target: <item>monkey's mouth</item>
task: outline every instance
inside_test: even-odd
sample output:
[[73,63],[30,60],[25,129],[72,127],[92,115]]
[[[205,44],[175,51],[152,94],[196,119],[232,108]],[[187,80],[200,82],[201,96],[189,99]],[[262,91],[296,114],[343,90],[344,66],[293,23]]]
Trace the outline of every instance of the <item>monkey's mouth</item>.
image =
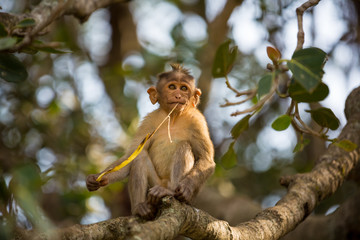
[[171,105],[176,104],[183,105],[186,103],[184,102],[170,102],[167,104]]

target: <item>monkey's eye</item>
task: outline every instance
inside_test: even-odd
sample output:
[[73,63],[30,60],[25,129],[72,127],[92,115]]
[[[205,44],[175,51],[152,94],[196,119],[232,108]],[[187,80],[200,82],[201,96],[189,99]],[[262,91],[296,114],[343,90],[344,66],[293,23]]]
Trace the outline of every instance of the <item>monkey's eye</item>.
[[188,88],[186,86],[182,86],[180,89],[183,91],[187,91]]
[[173,84],[172,84],[168,86],[169,89],[174,90],[176,89],[176,86]]

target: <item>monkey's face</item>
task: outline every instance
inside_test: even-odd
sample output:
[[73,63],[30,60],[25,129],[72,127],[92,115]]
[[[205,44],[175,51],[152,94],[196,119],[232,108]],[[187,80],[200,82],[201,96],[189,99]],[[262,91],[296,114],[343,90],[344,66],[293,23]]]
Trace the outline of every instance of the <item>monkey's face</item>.
[[194,85],[186,81],[176,80],[172,80],[174,81],[169,81],[165,84],[163,85],[161,90],[160,91],[161,99],[159,99],[159,102],[162,108],[168,111],[169,111],[174,108],[177,103],[178,105],[175,111],[182,111],[186,109],[190,104],[190,100],[194,93]]
[[177,105],[175,112],[181,112],[185,111],[189,108],[197,106],[201,93],[200,89],[196,88],[194,79],[190,78],[186,75],[179,73],[172,73],[167,76],[159,79],[157,86],[153,86],[148,89],[149,97],[152,103],[154,104],[158,102],[161,108],[167,112],[169,112]]

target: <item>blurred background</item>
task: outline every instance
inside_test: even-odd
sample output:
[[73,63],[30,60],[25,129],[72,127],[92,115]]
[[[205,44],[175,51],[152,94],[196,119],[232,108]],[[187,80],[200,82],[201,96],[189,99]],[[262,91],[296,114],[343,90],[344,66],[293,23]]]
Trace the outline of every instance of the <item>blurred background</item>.
[[[290,59],[296,47],[297,22],[295,11],[304,1],[282,0],[207,1],[195,0],[134,0],[127,3],[112,4],[109,8],[96,10],[84,24],[72,16],[65,16],[52,24],[50,32],[40,38],[47,42],[62,42],[70,54],[17,54],[28,70],[29,76],[25,82],[14,84],[0,79],[0,234],[5,237],[11,226],[17,225],[27,229],[71,226],[76,223],[88,224],[116,217],[130,215],[130,205],[127,192],[126,181],[113,184],[96,192],[88,192],[85,185],[86,175],[99,172],[123,154],[141,119],[158,106],[150,104],[146,91],[155,81],[157,73],[170,69],[169,63],[178,62],[190,69],[203,93],[200,106],[201,111],[205,114],[216,150],[216,172],[208,181],[198,200],[200,207],[215,216],[230,221],[234,224],[252,217],[257,211],[274,205],[286,192],[278,183],[280,176],[309,171],[328,144],[315,138],[302,152],[294,154],[293,150],[297,142],[297,135],[293,129],[277,132],[271,128],[271,122],[286,111],[289,100],[275,98],[250,120],[250,128],[242,134],[234,146],[237,158],[235,166],[224,166],[220,160],[231,142],[230,130],[243,116],[231,117],[230,113],[250,107],[249,104],[224,108],[219,107],[226,101],[239,101],[227,87],[223,78],[212,79],[211,73],[216,48],[228,38],[240,49],[235,65],[229,76],[231,84],[239,90],[254,88],[270,62],[266,53],[266,46],[276,46],[281,52],[283,58]],[[346,97],[352,89],[360,85],[359,51],[360,37],[360,2],[356,0],[325,0],[304,14],[305,47],[315,46],[328,53],[329,59],[325,66],[324,82],[330,87],[330,94],[321,104],[332,109],[342,123],[338,131],[329,132],[330,137],[336,137],[346,122],[343,110]],[[353,192],[356,187],[353,182],[346,182],[335,195],[323,202],[315,211],[319,214],[328,214],[336,209],[343,200]],[[38,4],[38,0],[17,1],[9,0],[0,0],[1,12],[24,13]],[[308,104],[301,104],[301,115],[311,126],[310,117],[303,111],[312,107]]]

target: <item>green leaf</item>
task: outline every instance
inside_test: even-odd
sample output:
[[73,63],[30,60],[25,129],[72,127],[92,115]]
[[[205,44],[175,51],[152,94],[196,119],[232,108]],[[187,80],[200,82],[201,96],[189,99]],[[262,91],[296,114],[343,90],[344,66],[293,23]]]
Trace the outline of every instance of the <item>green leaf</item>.
[[327,97],[329,93],[329,89],[327,85],[325,83],[321,82],[315,89],[312,93],[310,93],[297,82],[293,81],[290,85],[289,90],[289,94],[292,99],[298,102],[308,102],[306,103],[314,102],[318,102],[323,100]]
[[19,22],[15,27],[18,28],[22,28],[34,26],[36,22],[35,21],[34,19],[28,18],[26,19],[25,19]]
[[258,94],[258,98],[261,99],[261,97],[269,93],[271,88],[273,79],[273,74],[271,73],[267,73],[269,74],[266,74],[259,80],[257,92]]
[[317,109],[313,110],[307,110],[305,111],[310,113],[312,118],[315,122],[321,126],[326,128],[330,128],[331,130],[335,130],[339,127],[340,123],[339,119],[338,119],[332,111],[331,109],[322,107],[322,108]]
[[223,155],[220,161],[221,161],[222,166],[226,169],[230,169],[236,166],[237,164],[237,157],[235,152],[233,148],[233,146],[235,142],[232,142],[229,147],[227,152]]
[[17,38],[11,37],[3,37],[5,38],[0,38],[0,51],[6,49],[8,49],[14,46],[17,42]]
[[60,54],[70,53],[70,51],[66,51],[60,50],[54,48],[48,47],[36,47],[34,48],[40,51],[49,53]]
[[326,58],[326,53],[318,48],[306,48],[308,49],[303,49],[296,51],[293,55],[291,60],[287,64],[293,75],[296,81],[302,85],[309,93],[313,92],[320,82],[324,73],[323,68]]
[[335,142],[333,143],[336,145],[339,147],[340,147],[346,151],[350,152],[355,150],[358,147],[357,144],[356,144],[349,140],[345,139],[343,139],[343,140]]
[[10,200],[11,196],[11,195],[10,191],[9,191],[4,178],[3,176],[0,176],[0,202],[6,203]]
[[233,139],[237,139],[243,131],[247,130],[249,126],[249,120],[252,115],[249,114],[243,118],[237,123],[234,126],[231,131],[231,134]]
[[305,146],[309,144],[310,143],[310,139],[305,139],[302,141],[297,143],[294,149],[293,148],[293,153],[299,152],[303,150]]
[[5,37],[9,34],[8,33],[5,27],[1,22],[0,25],[0,37]]
[[28,75],[25,67],[24,66],[14,55],[6,53],[0,53],[0,78],[4,79],[5,81],[18,83],[23,81],[26,80],[26,79]]
[[277,131],[282,131],[287,129],[291,123],[292,118],[288,115],[281,115],[271,124],[272,128]]
[[229,40],[221,44],[217,50],[212,70],[212,74],[214,78],[224,77],[230,72],[232,68],[236,58],[238,49],[237,46],[230,48],[231,40]]

